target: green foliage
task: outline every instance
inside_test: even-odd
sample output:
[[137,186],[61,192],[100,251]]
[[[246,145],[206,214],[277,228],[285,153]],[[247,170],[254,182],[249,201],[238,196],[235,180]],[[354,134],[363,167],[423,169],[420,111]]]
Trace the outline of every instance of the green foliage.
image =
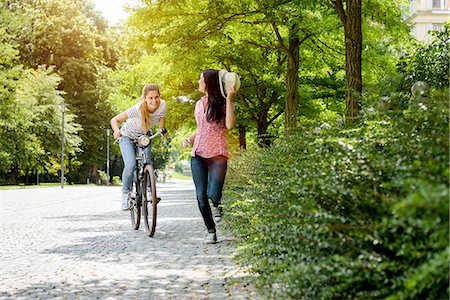
[[[334,9],[330,9],[329,1],[229,1],[183,1],[148,1],[130,17],[129,49],[134,49],[128,61],[151,70],[147,74],[156,74],[164,89],[170,88],[172,96],[182,95],[195,100],[196,81],[201,70],[207,68],[225,68],[238,73],[241,77],[241,89],[236,99],[237,123],[252,137],[256,137],[260,145],[268,145],[271,141],[265,137],[283,133],[282,117],[285,109],[286,84],[289,24],[299,24],[298,36],[302,40],[300,49],[299,84],[300,103],[298,109],[300,121],[329,121],[341,115],[345,108],[342,101],[345,88],[345,56],[343,32],[339,19]],[[368,1],[364,3],[364,14],[368,16],[364,31],[364,86],[375,86],[379,77],[385,74],[387,67],[393,68],[397,51],[407,35],[398,7],[400,0]]]
[[108,181],[108,177],[106,173],[107,172],[101,171],[103,170],[98,170],[99,178],[99,184],[103,185],[107,185]]
[[10,129],[8,125],[10,119],[14,119],[14,110],[10,108],[14,107],[14,91],[16,87],[18,79],[20,78],[24,68],[18,62],[18,52],[16,43],[14,41],[15,34],[20,30],[16,24],[18,16],[6,9],[6,4],[0,1],[0,87],[0,136],[3,138],[0,138],[0,172],[8,171],[8,167],[11,163],[13,159],[13,155],[8,151],[10,147],[8,139],[4,138]]
[[448,50],[450,41],[450,21],[446,22],[442,31],[434,31],[430,42],[425,44],[420,44],[416,47],[415,51],[404,56],[398,66],[400,72],[405,74],[405,85],[410,86],[417,81],[424,81],[436,88],[441,88],[448,87],[450,70],[449,67],[449,63],[450,55]]
[[58,89],[63,90],[66,102],[76,117],[75,121],[81,125],[83,130],[78,130],[78,135],[83,142],[79,145],[82,151],[70,159],[68,166],[70,171],[69,179],[84,182],[86,177],[91,177],[91,180],[96,181],[98,165],[103,165],[106,156],[104,146],[98,145],[106,145],[105,132],[113,113],[107,102],[108,89],[103,85],[101,78],[105,66],[113,67],[117,61],[115,44],[110,32],[106,30],[106,21],[97,15],[91,2],[84,0],[72,0],[62,3],[54,0],[42,1],[24,0],[9,7],[23,18],[20,23],[22,30],[14,37],[20,51],[20,60],[26,67],[36,69],[42,66],[52,66],[61,79]]
[[414,106],[404,111],[371,112],[359,127],[352,128],[324,125],[314,128],[305,128],[290,140],[278,140],[271,148],[244,153],[230,164],[225,194],[227,222],[238,239],[239,251],[237,257],[242,264],[258,276],[258,285],[267,298],[284,299],[377,299],[389,297],[393,299],[433,299],[448,298],[448,196],[448,155],[449,104],[446,92],[435,91],[425,106]]
[[[381,231],[386,238],[384,244],[389,252],[396,255],[394,262],[391,261],[391,269],[396,268],[399,279],[396,287],[398,291],[392,294],[388,299],[443,299],[448,297],[448,266],[450,259],[450,249],[448,243],[448,233],[449,189],[445,184],[435,184],[428,182],[418,182],[417,191],[408,194],[406,198],[392,206],[390,218],[385,218],[382,223]],[[395,236],[404,235],[401,239]],[[402,265],[394,263],[398,260]]]
[[[182,126],[172,133],[170,133],[172,138],[170,151],[171,155],[171,161],[176,164],[173,166],[177,169],[174,170],[182,174],[182,168],[179,164],[181,160],[189,161],[190,153],[192,149],[191,147],[183,148],[182,146],[184,138],[191,137],[195,133],[195,129],[190,126]],[[194,109],[192,109],[190,118],[194,119]]]
[[[87,1],[83,0],[70,0],[63,3],[56,1],[32,1],[26,0],[20,2],[19,11],[28,19],[22,23],[24,29],[20,39],[22,59],[26,65],[33,67],[44,64],[52,64],[56,65],[57,69],[63,73],[70,72],[70,67],[77,63],[84,64],[102,60],[102,49],[95,43],[98,36],[98,30],[96,25],[100,25],[98,20],[94,21],[91,16],[95,15],[92,11],[93,7],[87,6]],[[71,80],[83,80],[82,78],[73,76]],[[84,76],[89,76],[89,73],[85,73]]]
[[170,156],[169,148],[171,140],[169,136],[168,140],[162,137],[152,141],[152,154],[151,154],[155,170],[164,170],[169,160]]
[[121,180],[119,176],[113,176],[112,180],[112,184],[116,186],[118,186],[122,184]]
[[[235,103],[238,126],[246,131],[248,139],[258,140],[259,145],[269,145],[272,137],[283,132],[284,99],[286,92],[286,70],[289,24],[299,24],[298,36],[302,41],[300,49],[299,84],[300,103],[298,109],[299,121],[305,123],[332,122],[344,112],[343,96],[345,81],[345,63],[343,32],[338,17],[327,1],[231,1],[147,1],[137,8],[125,27],[108,28],[104,18],[97,14],[92,3],[86,0],[55,1],[14,0],[1,2],[0,79],[4,87],[0,86],[1,116],[9,120],[17,81],[24,67],[36,69],[42,65],[53,65],[61,80],[57,88],[65,92],[64,98],[82,129],[76,132],[81,139],[81,152],[70,153],[67,166],[72,180],[84,182],[86,177],[96,180],[97,170],[106,164],[106,130],[112,116],[133,105],[140,95],[143,85],[152,82],[160,85],[168,105],[167,126],[171,132],[186,131],[194,129],[193,106],[200,95],[197,90],[197,82],[200,71],[206,68],[224,68],[237,72],[241,77],[242,86]],[[386,71],[391,70],[406,35],[397,9],[399,0],[363,1],[364,26],[364,50],[363,56],[364,86],[376,89],[379,77]],[[11,155],[6,147],[0,146],[0,161],[9,163],[0,165],[0,170],[8,171]],[[111,156],[113,161],[120,159],[119,145],[111,145]],[[179,150],[178,143],[170,151],[181,154],[181,159],[189,156],[189,149]],[[59,167],[57,160],[53,160],[51,169],[54,174]]]
[[409,33],[409,28],[402,15],[405,11],[405,0],[375,0],[377,1],[369,0],[362,6],[363,12],[362,27],[363,33],[363,84],[365,93],[377,91],[385,92],[384,86],[380,86],[379,79],[395,73],[399,57],[412,47],[414,41]]
[[[57,167],[59,166],[61,149],[61,123],[62,117],[59,105],[64,102],[61,91],[55,90],[62,79],[50,68],[40,68],[36,70],[25,70],[22,76],[16,83],[14,98],[4,108],[11,113],[6,122],[0,125],[2,133],[2,143],[0,149],[1,156],[5,157],[1,166],[4,171],[12,170],[11,174],[13,182],[18,175],[27,175],[37,169],[42,173],[57,174]],[[80,151],[81,140],[77,135],[81,127],[73,121],[75,117],[68,109],[65,114],[65,149],[67,154],[72,155]]]

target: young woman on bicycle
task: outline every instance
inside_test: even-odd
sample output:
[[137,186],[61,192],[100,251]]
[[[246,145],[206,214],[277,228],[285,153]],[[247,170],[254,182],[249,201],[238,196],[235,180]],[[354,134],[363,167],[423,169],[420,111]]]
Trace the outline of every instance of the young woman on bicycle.
[[[228,73],[223,70],[206,70],[201,73],[198,83],[199,85],[198,89],[205,95],[196,103],[195,112],[195,117],[197,125],[197,131],[193,136],[186,138],[183,142],[183,146],[186,147],[193,143],[193,148],[191,152],[191,167],[192,175],[196,190],[196,195],[199,209],[201,213],[208,232],[205,243],[213,243],[217,242],[215,222],[221,222],[221,209],[220,204],[227,166],[227,160],[229,156],[227,144],[226,131],[235,127],[235,115],[233,99],[239,86],[239,80],[235,73]],[[228,74],[235,74],[233,84],[226,89],[225,84],[221,79]],[[208,198],[213,202],[213,212],[211,209]]]
[[[165,124],[166,108],[166,104],[164,100],[160,99],[160,90],[158,86],[154,84],[147,84],[143,89],[141,98],[139,102],[128,109],[120,113],[111,119],[111,126],[114,132],[113,137],[120,140],[120,147],[124,163],[124,167],[122,175],[122,210],[128,210],[128,194],[130,191],[133,178],[133,173],[135,169],[136,161],[134,140],[147,133],[153,125],[158,125],[160,130],[164,128]],[[150,160],[151,147],[145,148],[147,160]],[[119,123],[125,122],[123,126],[119,129]]]

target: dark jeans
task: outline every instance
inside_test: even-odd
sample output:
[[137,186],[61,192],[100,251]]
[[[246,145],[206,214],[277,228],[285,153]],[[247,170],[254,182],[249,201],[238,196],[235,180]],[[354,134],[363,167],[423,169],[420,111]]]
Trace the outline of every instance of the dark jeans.
[[218,156],[211,158],[205,158],[198,156],[191,157],[191,167],[192,175],[196,190],[196,195],[199,208],[209,233],[216,232],[215,225],[213,220],[210,206],[208,200],[208,198],[212,200],[214,206],[218,206],[220,204],[227,166],[227,158],[223,156]]

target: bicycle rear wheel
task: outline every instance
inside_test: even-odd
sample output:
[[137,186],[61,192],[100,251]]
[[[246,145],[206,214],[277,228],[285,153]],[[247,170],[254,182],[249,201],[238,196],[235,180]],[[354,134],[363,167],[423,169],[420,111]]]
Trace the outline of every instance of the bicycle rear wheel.
[[141,195],[140,187],[138,183],[137,176],[135,175],[133,179],[132,187],[131,191],[130,200],[130,211],[131,223],[132,227],[134,230],[138,230],[140,225],[141,212],[141,208],[140,193]]
[[[144,221],[144,226],[148,236],[151,237],[154,235],[156,226],[157,206],[158,200],[156,192],[156,180],[154,170],[151,165],[147,165],[144,170],[144,178],[142,187],[143,197],[142,214]],[[150,193],[146,192],[148,187],[150,188]]]

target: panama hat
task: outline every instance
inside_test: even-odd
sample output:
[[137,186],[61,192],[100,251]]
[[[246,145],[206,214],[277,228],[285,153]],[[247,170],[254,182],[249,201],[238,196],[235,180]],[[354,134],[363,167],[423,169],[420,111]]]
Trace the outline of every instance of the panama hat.
[[227,97],[227,93],[230,88],[234,86],[235,93],[239,90],[240,86],[240,81],[239,77],[236,73],[232,72],[229,72],[225,70],[219,70],[218,77],[219,75],[219,85],[222,96],[225,98]]

